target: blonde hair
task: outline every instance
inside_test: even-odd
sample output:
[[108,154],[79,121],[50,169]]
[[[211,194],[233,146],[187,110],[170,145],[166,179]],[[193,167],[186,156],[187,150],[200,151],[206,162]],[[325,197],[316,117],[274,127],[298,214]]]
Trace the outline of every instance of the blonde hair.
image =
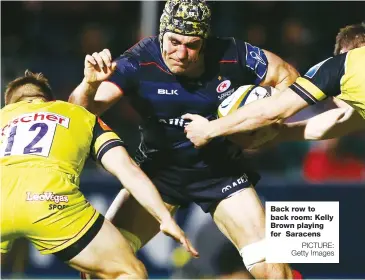
[[334,51],[334,55],[337,55],[341,53],[341,50],[345,49],[349,50],[363,46],[365,46],[365,22],[359,24],[349,25],[343,28],[342,27],[336,37],[336,42]]
[[9,83],[6,88],[5,94],[5,104],[7,105],[13,103],[19,102],[25,98],[34,97],[42,97],[48,101],[53,100],[54,98],[50,85],[47,78],[46,79],[42,73],[33,73],[26,69],[24,76],[17,78]]

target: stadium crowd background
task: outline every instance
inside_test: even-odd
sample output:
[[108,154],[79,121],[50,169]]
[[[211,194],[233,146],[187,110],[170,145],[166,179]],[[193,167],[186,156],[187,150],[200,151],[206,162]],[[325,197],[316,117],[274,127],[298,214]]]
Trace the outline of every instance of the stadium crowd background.
[[[1,82],[2,93],[7,82],[24,73],[25,69],[44,73],[49,79],[58,99],[65,100],[83,77],[83,62],[85,54],[109,48],[115,58],[145,35],[155,35],[158,31],[158,17],[152,26],[156,27],[151,34],[145,34],[141,27],[142,2],[30,2],[1,2],[2,31],[1,50]],[[365,132],[343,138],[315,143],[308,142],[286,143],[266,150],[247,153],[261,173],[263,178],[257,189],[263,200],[331,200],[340,201],[340,264],[324,265],[296,265],[308,277],[365,278],[365,267],[361,261],[365,258],[364,225],[357,222],[365,212]],[[302,75],[314,64],[332,55],[337,32],[342,27],[365,20],[365,2],[281,2],[267,1],[239,2],[217,1],[212,3],[212,33],[221,36],[234,36],[275,53],[295,66]],[[176,277],[189,278],[227,276],[243,268],[239,256],[209,221],[209,217],[193,206],[178,213],[177,218],[192,239],[197,241],[202,257],[197,263],[189,262],[170,240],[159,235],[139,254],[146,264],[151,277]],[[59,277],[77,277],[76,273],[66,267],[51,256],[43,257],[21,240],[12,252],[18,256],[8,263],[4,271],[20,278],[27,277],[46,278],[52,275]],[[119,188],[115,180],[94,163],[89,162],[83,175],[81,188],[97,208],[104,213]],[[128,144],[131,154],[138,144],[139,136],[135,125],[129,124],[135,120],[133,113],[121,102],[104,116],[107,123],[118,131]],[[331,102],[300,112],[294,119],[299,120],[332,107]],[[157,15],[161,14],[165,2],[157,2],[156,7]],[[218,232],[207,240],[203,232],[208,230]],[[187,211],[194,211],[188,220],[184,219]],[[212,249],[212,242],[218,246]]]

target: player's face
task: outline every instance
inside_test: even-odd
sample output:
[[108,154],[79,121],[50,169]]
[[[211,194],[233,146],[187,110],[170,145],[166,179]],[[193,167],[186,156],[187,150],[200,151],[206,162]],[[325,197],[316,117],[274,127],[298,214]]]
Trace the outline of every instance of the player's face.
[[165,32],[163,39],[163,45],[162,56],[166,64],[172,73],[178,75],[188,75],[197,68],[197,62],[199,61],[200,53],[203,43],[203,39],[199,37],[193,36],[187,36],[173,33],[169,32]]

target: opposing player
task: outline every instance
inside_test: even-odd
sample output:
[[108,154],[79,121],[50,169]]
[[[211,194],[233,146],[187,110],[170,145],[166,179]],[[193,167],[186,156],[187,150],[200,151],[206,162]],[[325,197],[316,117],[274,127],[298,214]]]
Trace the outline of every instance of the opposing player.
[[[28,71],[25,75],[9,83],[5,95],[6,106],[1,110],[1,141],[0,150],[1,178],[1,254],[6,253],[10,248],[12,241],[19,237],[26,237],[43,254],[54,254],[74,268],[83,272],[92,273],[99,278],[147,278],[146,271],[143,265],[135,256],[129,244],[115,227],[92,207],[79,190],[79,177],[86,159],[89,154],[103,165],[105,169],[117,177],[124,186],[147,210],[158,221],[163,232],[179,241],[196,257],[197,253],[171,216],[154,185],[129,156],[123,145],[123,141],[98,118],[80,106],[60,101],[48,102],[54,99],[47,79],[40,74],[34,74]],[[85,74],[84,83],[89,85],[84,94],[92,94],[98,83],[109,77],[115,68],[109,61],[100,69],[96,69],[96,61],[101,59],[101,55],[97,53],[92,56],[87,56],[85,60]]]
[[365,129],[365,39],[364,24],[343,28],[337,37],[335,51],[335,56],[313,66],[304,76],[297,79],[295,83],[285,90],[271,97],[259,100],[241,108],[226,117],[210,122],[206,119],[197,115],[185,115],[186,118],[193,120],[186,128],[188,138],[198,147],[205,145],[214,137],[250,131],[284,120],[307,106],[314,104],[329,97],[336,97],[335,102],[340,108],[325,112],[306,121],[284,125],[279,137],[282,140],[320,140],[339,137],[343,136],[351,132]]
[[[222,39],[210,36],[210,10],[205,1],[197,0],[168,0],[160,20],[160,36],[143,39],[117,59],[117,70],[108,82],[103,82],[95,95],[86,95],[82,93],[83,85],[75,89],[70,98],[71,102],[79,104],[100,115],[119,100],[124,95],[128,96],[143,119],[141,126],[142,140],[136,157],[141,167],[154,182],[167,206],[172,211],[191,202],[197,203],[205,212],[209,212],[220,229],[233,243],[239,251],[246,266],[255,278],[292,278],[292,273],[287,264],[269,264],[265,262],[264,235],[264,211],[253,187],[260,177],[248,168],[239,148],[223,138],[217,139],[204,149],[197,151],[184,134],[184,127],[186,123],[180,116],[185,113],[199,113],[210,119],[215,118],[217,107],[224,98],[232,94],[240,85],[249,83],[275,86],[281,89],[285,88],[293,82],[298,75],[294,69],[280,58],[270,52],[233,38]],[[132,199],[128,199],[121,206],[119,202],[125,193],[121,193],[112,207],[110,219],[123,233],[137,250],[159,232],[158,224]],[[131,216],[138,222],[131,223],[127,218]]]
[[[273,140],[276,142],[284,141],[307,140],[322,140],[342,136],[352,132],[353,130],[357,130],[357,124],[362,124],[362,117],[355,109],[340,99],[334,97],[333,100],[338,108],[330,110],[306,120],[292,123],[288,123],[281,126],[277,137]],[[364,46],[365,46],[365,23],[360,23],[342,27],[336,37],[336,41],[334,51],[334,55],[342,54],[350,50]]]

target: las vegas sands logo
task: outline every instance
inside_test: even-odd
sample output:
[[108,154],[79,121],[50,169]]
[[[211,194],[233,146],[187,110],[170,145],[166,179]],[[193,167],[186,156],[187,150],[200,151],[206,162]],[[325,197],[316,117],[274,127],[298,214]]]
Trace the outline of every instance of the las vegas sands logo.
[[228,90],[231,85],[231,84],[230,80],[226,80],[224,81],[223,81],[217,86],[216,91],[219,93],[226,92],[224,91]]

